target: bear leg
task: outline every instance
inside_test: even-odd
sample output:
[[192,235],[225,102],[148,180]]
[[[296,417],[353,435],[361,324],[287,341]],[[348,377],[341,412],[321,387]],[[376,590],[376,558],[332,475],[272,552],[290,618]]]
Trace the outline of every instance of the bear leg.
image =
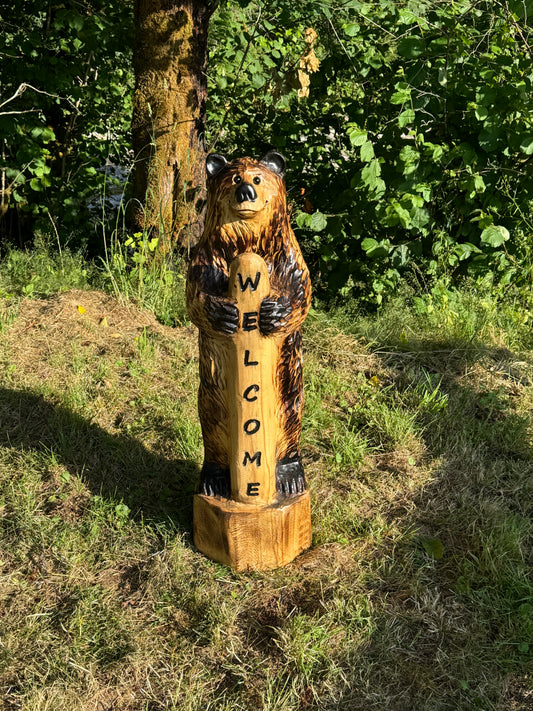
[[280,389],[280,401],[283,406],[280,416],[280,427],[277,444],[278,461],[276,468],[276,490],[283,495],[292,495],[302,493],[307,487],[298,445],[301,432],[303,397],[303,386],[301,352],[301,335],[299,330],[288,335],[281,348],[278,366],[277,377]]
[[230,498],[231,491],[230,476],[229,468],[221,465],[215,462],[204,462],[200,475],[199,493],[208,496],[216,496],[224,498]]

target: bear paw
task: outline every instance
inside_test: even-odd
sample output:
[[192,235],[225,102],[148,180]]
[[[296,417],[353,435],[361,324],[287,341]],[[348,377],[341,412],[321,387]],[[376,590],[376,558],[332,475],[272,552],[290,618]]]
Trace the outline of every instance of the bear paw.
[[306,490],[306,483],[302,465],[299,456],[283,459],[276,465],[276,487],[278,492],[285,496],[299,494]]
[[287,323],[292,310],[292,306],[288,297],[283,296],[278,299],[267,297],[261,303],[259,318],[259,326],[260,330],[265,336],[283,328]]
[[239,321],[239,313],[237,307],[233,302],[212,296],[207,296],[205,302],[205,306],[208,319],[215,330],[232,336],[237,330]]
[[224,498],[229,498],[231,493],[229,470],[216,463],[208,463],[203,464],[200,477],[199,493],[208,496],[216,496]]

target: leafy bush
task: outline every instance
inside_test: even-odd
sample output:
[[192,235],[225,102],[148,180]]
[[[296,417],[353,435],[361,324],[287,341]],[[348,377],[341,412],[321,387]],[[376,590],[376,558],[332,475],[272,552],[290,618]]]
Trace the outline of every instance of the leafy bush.
[[[219,112],[225,106],[223,129],[214,137],[230,151],[244,152],[273,144],[288,155],[292,170],[289,176],[290,193],[301,209],[296,221],[315,271],[329,294],[351,292],[380,302],[384,294],[393,292],[405,270],[414,268],[427,277],[463,274],[492,275],[503,284],[532,277],[523,271],[524,239],[530,245],[533,137],[530,118],[533,108],[530,30],[524,4],[414,2],[406,4],[385,0],[363,3],[353,0],[334,8],[330,3],[311,2],[294,6],[282,0],[269,4],[269,14],[260,11],[260,3],[248,3],[237,17],[233,6],[220,14],[214,25],[215,42],[210,106]],[[320,70],[312,74],[309,99],[298,97],[298,85],[289,81],[305,51],[302,32],[309,25],[317,31]]]
[[[288,186],[299,237],[313,272],[315,290],[329,297],[352,295],[375,304],[394,292],[403,276],[415,273],[422,283],[468,275],[529,292],[532,278],[533,110],[530,1],[503,3],[421,0],[411,2],[346,0],[337,6],[329,0],[289,1],[232,0],[221,3],[211,22],[207,143],[213,149],[226,154],[259,156],[273,146],[285,153],[289,161]],[[0,6],[0,123],[1,146],[0,181],[0,228],[12,237],[25,231],[11,216],[28,220],[28,234],[37,226],[62,235],[87,228],[87,203],[110,177],[104,167],[109,160],[124,163],[131,117],[133,9],[129,0],[68,2],[57,5],[37,0],[31,8]],[[78,245],[83,237],[75,235],[70,246]]]
[[7,213],[0,223],[0,229],[11,238],[15,235],[31,240],[35,226],[51,230],[50,216],[57,229],[79,229],[86,225],[90,198],[100,191],[108,176],[103,168],[107,161],[118,161],[126,152],[131,113],[130,109],[132,81],[131,48],[133,34],[132,7],[126,0],[54,3],[43,0],[35,0],[29,10],[26,3],[0,4],[0,133],[2,137],[0,171],[0,217]]

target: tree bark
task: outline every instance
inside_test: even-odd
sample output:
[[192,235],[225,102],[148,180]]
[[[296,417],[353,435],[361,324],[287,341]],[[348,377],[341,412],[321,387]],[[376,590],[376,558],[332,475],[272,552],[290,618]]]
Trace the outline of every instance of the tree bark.
[[194,244],[202,232],[204,210],[205,156],[204,133],[207,90],[206,75],[208,24],[217,3],[204,0],[135,0],[135,16],[136,38],[134,50],[135,88],[133,102],[132,134],[135,159],[133,182],[133,197],[129,211],[130,226],[137,231],[147,231],[160,237],[159,251],[165,255],[176,242],[184,246]]

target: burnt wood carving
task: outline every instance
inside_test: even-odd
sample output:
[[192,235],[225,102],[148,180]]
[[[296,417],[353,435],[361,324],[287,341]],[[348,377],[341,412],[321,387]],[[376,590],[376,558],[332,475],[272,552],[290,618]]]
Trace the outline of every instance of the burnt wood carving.
[[198,493],[194,502],[194,537],[196,546],[210,557],[238,569],[267,569],[286,564],[310,544],[310,502],[299,449],[303,403],[301,327],[310,307],[311,285],[307,268],[289,222],[284,181],[285,160],[273,150],[260,161],[244,158],[228,163],[223,156],[213,154],[207,157],[208,193],[207,217],[204,233],[193,255],[187,276],[187,304],[190,317],[199,329],[200,384],[199,410],[204,446],[204,457]]

